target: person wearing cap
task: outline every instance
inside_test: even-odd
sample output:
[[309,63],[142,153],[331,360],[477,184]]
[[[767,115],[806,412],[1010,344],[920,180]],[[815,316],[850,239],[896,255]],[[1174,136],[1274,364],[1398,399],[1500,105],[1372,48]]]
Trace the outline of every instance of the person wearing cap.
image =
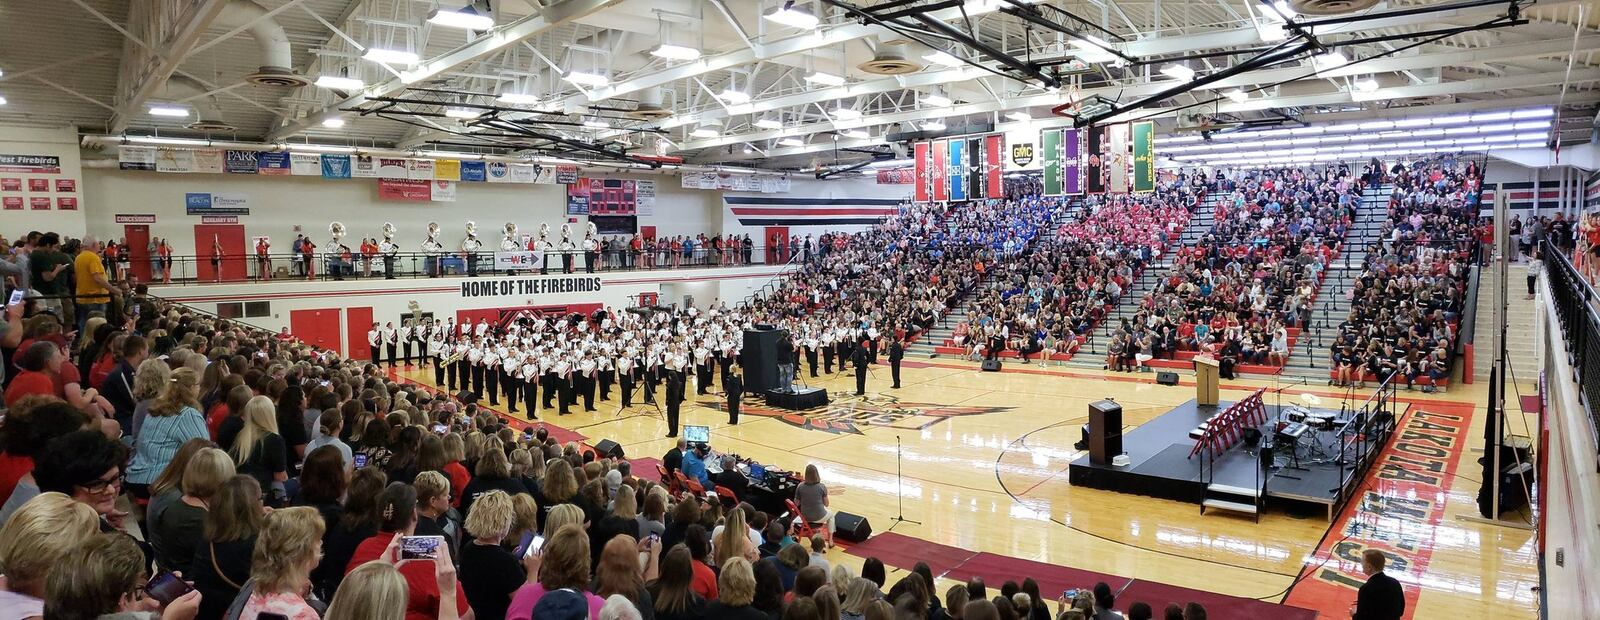
[[683,459],[681,465],[682,473],[687,477],[700,483],[707,490],[714,488],[706,467],[705,460],[709,453],[709,446],[704,443],[695,443],[689,451],[683,453]]

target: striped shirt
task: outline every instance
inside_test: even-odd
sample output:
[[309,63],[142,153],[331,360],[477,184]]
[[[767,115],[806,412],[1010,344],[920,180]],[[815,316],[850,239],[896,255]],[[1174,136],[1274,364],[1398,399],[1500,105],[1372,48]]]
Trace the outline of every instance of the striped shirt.
[[135,442],[134,454],[126,473],[126,481],[137,484],[150,484],[161,474],[181,446],[189,440],[194,438],[209,439],[210,435],[203,416],[196,408],[186,406],[176,415],[167,416],[149,415],[142,424]]

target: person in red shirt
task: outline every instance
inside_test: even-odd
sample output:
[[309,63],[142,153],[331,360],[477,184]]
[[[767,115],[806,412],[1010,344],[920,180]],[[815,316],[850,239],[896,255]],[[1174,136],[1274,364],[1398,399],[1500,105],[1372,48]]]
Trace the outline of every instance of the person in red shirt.
[[305,266],[306,279],[311,280],[315,278],[315,251],[316,247],[309,237],[302,239],[301,246],[302,259]]
[[4,395],[5,404],[10,407],[25,396],[38,395],[64,398],[60,381],[62,372],[72,365],[64,363],[66,359],[59,346],[49,341],[35,341],[22,351],[18,365],[21,372],[13,378]]
[[374,259],[378,252],[378,245],[372,240],[365,237],[360,245],[360,252],[362,256],[363,273],[363,277],[371,277],[371,271]]
[[271,276],[271,263],[269,254],[270,250],[270,244],[267,237],[260,237],[257,241],[256,248],[258,271],[258,277],[263,280],[268,280]]
[[[379,532],[358,545],[345,569],[346,576],[364,563],[377,560],[397,561],[390,555],[397,552],[397,537],[413,535],[417,512],[416,490],[411,486],[396,481],[386,488],[379,502],[379,513],[390,515],[381,522]],[[434,561],[401,561],[397,567],[408,584],[406,620],[436,620],[439,616],[440,591]],[[468,613],[469,604],[458,581],[453,591],[457,609],[462,617]],[[439,545],[439,553],[448,554],[448,545]]]

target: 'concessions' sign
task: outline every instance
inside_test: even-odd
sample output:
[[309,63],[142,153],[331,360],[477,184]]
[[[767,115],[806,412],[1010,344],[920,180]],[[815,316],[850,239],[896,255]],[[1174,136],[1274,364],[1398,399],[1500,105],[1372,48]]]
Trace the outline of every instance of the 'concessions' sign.
[[153,214],[115,214],[115,223],[120,224],[151,224],[156,223],[156,216]]
[[44,174],[55,174],[61,172],[60,157],[53,156],[18,154],[0,154],[0,172],[10,172]]
[[601,291],[602,283],[600,277],[590,276],[565,276],[563,277],[529,278],[473,279],[461,283],[461,296],[466,298],[518,295],[533,295],[571,293],[593,293]]

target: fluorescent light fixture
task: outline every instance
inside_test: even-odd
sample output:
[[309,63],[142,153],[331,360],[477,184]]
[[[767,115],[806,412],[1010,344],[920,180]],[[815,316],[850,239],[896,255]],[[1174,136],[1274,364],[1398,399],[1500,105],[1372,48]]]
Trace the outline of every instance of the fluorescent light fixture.
[[567,82],[583,86],[596,87],[601,87],[609,84],[609,79],[606,75],[599,73],[574,70],[570,70],[561,78]]
[[475,119],[482,115],[481,111],[476,109],[457,107],[447,107],[443,110],[446,117],[460,119]]
[[870,134],[868,131],[861,129],[851,129],[840,132],[841,136],[854,139],[863,139],[870,138]]
[[654,56],[670,60],[691,61],[701,58],[701,51],[695,48],[665,43],[662,43],[655,48],[650,52]]
[[539,96],[527,93],[507,92],[501,94],[496,98],[499,103],[511,105],[534,105],[540,102]]
[[921,96],[921,102],[929,106],[938,107],[946,107],[952,105],[953,101],[949,98],[943,95],[936,93],[928,93]]
[[1193,69],[1182,63],[1172,63],[1166,65],[1160,69],[1160,73],[1167,76],[1178,80],[1187,82],[1193,79],[1196,73]]
[[594,129],[607,129],[611,127],[606,121],[596,118],[593,118],[583,121],[582,126]]
[[747,92],[731,88],[726,88],[716,96],[724,102],[730,104],[741,104],[748,103],[751,99],[751,95]]
[[838,120],[844,120],[848,121],[861,119],[862,115],[860,111],[850,108],[837,108],[832,111],[831,116]]
[[356,151],[355,147],[348,146],[330,145],[306,144],[291,144],[287,146],[290,150],[297,151],[330,152],[335,153],[352,153]]
[[0,105],[6,105],[8,102],[4,96],[0,96]]
[[1255,21],[1255,27],[1259,38],[1264,42],[1270,42],[1281,41],[1287,39],[1288,34],[1285,27],[1280,21],[1273,20],[1270,16],[1266,19]]
[[346,119],[339,117],[330,117],[323,120],[321,124],[326,128],[343,128],[346,124]]
[[921,125],[921,129],[925,131],[942,131],[946,129],[945,123],[941,120],[934,120],[925,122]]
[[364,88],[364,82],[360,79],[339,76],[323,75],[316,79],[315,85],[322,88],[341,90],[359,90]]
[[1537,129],[1543,130],[1549,128],[1550,122],[1546,120],[1542,120],[1540,121],[1533,121],[1519,122],[1514,124],[1514,129],[1518,130]]
[[1006,118],[1018,122],[1029,122],[1033,119],[1028,113],[1019,111],[1006,113]]
[[154,116],[173,117],[188,117],[190,113],[189,108],[169,105],[154,105],[148,108],[149,114]]
[[770,117],[761,117],[753,122],[753,126],[763,129],[772,130],[781,129],[783,126],[782,122],[776,118]]
[[802,139],[794,137],[786,137],[778,140],[777,144],[781,146],[792,147],[797,147],[802,146],[806,143]]
[[1543,118],[1553,116],[1554,112],[1552,108],[1538,108],[1540,109],[1519,110],[1511,112],[1511,118],[1516,119]]
[[1374,79],[1369,77],[1355,80],[1352,84],[1353,91],[1362,92],[1371,92],[1376,91],[1379,87],[1379,83]]
[[844,77],[824,72],[817,71],[810,74],[804,78],[807,82],[829,86],[838,86],[843,85],[846,81]]
[[948,67],[954,67],[964,64],[960,59],[947,52],[940,50],[936,50],[922,56],[926,61]]
[[796,6],[796,0],[787,0],[782,4],[769,9],[763,14],[763,18],[776,23],[795,28],[808,30],[816,28],[819,22],[819,18],[808,9],[802,6]]
[[1116,55],[1110,52],[1111,44],[1097,37],[1090,35],[1084,35],[1083,37],[1072,41],[1072,47],[1077,50],[1079,59],[1089,63],[1099,63],[1108,62],[1118,59]]
[[689,132],[689,137],[700,138],[713,138],[721,134],[713,127],[701,125]]
[[1241,89],[1235,88],[1224,92],[1223,91],[1222,95],[1235,103],[1244,103],[1248,98],[1248,94]]
[[137,136],[125,138],[129,142],[140,144],[155,144],[185,146],[205,146],[211,143],[206,140],[183,138],[140,137]]
[[1492,112],[1488,113],[1478,113],[1471,115],[1471,122],[1490,122],[1508,120],[1512,118],[1510,112]]
[[1277,0],[1276,2],[1263,9],[1263,14],[1273,19],[1280,21],[1292,20],[1297,16],[1297,12],[1284,0]]
[[1325,71],[1340,67],[1349,63],[1348,58],[1341,52],[1336,50],[1319,55],[1313,57],[1313,66],[1316,71]]
[[407,51],[378,48],[374,47],[366,50],[362,57],[367,60],[384,63],[410,66],[418,64],[420,60],[419,56],[415,53]]
[[477,14],[473,12],[456,11],[443,9],[435,9],[430,12],[427,21],[432,24],[449,27],[480,31],[493,29],[495,25],[494,19],[490,16]]

